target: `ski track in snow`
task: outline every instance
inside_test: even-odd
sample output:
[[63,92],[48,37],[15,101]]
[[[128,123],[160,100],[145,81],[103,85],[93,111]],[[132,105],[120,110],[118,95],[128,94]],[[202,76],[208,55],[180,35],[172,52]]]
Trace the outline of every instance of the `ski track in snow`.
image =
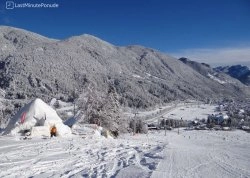
[[182,178],[204,177],[211,178],[209,177],[217,178],[226,177],[224,178],[233,177],[250,177],[250,172],[249,168],[250,164],[250,157],[249,153],[250,146],[249,142],[246,141],[250,139],[250,134],[240,131],[226,132],[204,131],[183,131],[179,135],[173,132],[169,132],[167,138],[169,142],[164,151],[164,159],[160,161],[160,162],[156,169],[152,175],[153,178],[166,177],[173,178],[171,177]]
[[197,177],[212,178],[250,177],[250,156],[249,152],[250,148],[250,137],[249,133],[237,130],[228,132],[218,131],[186,131],[181,128],[179,136],[176,130],[168,131],[166,137],[163,131],[152,131],[147,135],[144,134],[132,136],[128,134],[123,135],[118,139],[108,139],[91,135],[83,137],[81,135],[70,138],[62,138],[42,139],[34,138],[31,140],[19,140],[14,137],[0,136],[0,177],[85,177],[136,178],[152,177],[153,178],[190,178]]
[[[1,154],[0,155],[0,177],[31,177],[29,176],[38,177],[117,177],[121,169],[134,165],[144,172],[149,176],[157,163],[158,158],[154,158],[151,163],[150,160],[162,147],[157,144],[153,145],[153,144],[148,145],[139,140],[134,141],[132,136],[132,141],[120,139],[97,139],[85,138],[85,139],[78,137],[64,139],[60,138],[42,140],[42,139],[23,140],[17,141],[10,137],[0,137],[0,142],[7,142],[9,145],[0,145]],[[13,140],[6,141],[6,139],[11,139]]]

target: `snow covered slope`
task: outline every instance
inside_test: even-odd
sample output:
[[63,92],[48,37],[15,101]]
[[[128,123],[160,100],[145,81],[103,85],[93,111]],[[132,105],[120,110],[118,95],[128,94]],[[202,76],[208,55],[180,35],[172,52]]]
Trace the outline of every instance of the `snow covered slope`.
[[163,146],[158,145],[157,142],[153,143],[144,143],[146,136],[145,134],[142,141],[141,139],[133,136],[131,140],[125,139],[107,139],[103,137],[99,138],[92,136],[85,137],[60,138],[41,140],[34,139],[23,141],[17,141],[10,137],[0,137],[1,146],[0,147],[0,177],[64,177],[129,177],[133,178],[140,177],[149,177],[152,171],[161,157],[157,158],[157,152],[161,150]]
[[152,177],[153,178],[177,178],[181,177],[190,178],[196,177],[203,178],[225,178],[250,177],[250,172],[249,168],[250,162],[250,156],[249,152],[250,148],[250,134],[242,131],[223,132],[221,131],[190,131],[180,130],[179,136],[175,130],[173,131],[168,131],[166,137],[163,131],[159,131],[151,132],[147,135],[124,135],[118,139],[108,139],[101,137],[99,138],[89,135],[85,137],[79,137],[47,139],[18,140],[14,137],[0,137],[0,177],[32,177],[36,178],[41,177],[81,177],[136,178]]
[[168,113],[162,116],[165,118],[172,119],[179,119],[188,120],[203,119],[207,119],[208,115],[214,114],[218,114],[219,112],[216,110],[217,106],[215,105],[203,104],[199,104],[201,105],[190,105],[177,107],[173,109]]
[[181,130],[180,135],[175,132],[168,132],[166,137],[163,132],[158,135],[158,137],[162,137],[165,143],[167,143],[166,148],[158,155],[163,157],[159,164],[152,174],[152,178],[180,178],[178,177],[192,178],[196,177],[203,178],[227,178],[250,177],[250,172],[249,168],[250,162],[250,156],[249,152],[250,146],[249,142],[250,138],[250,134],[242,131],[234,131],[230,132],[222,131],[187,131]]

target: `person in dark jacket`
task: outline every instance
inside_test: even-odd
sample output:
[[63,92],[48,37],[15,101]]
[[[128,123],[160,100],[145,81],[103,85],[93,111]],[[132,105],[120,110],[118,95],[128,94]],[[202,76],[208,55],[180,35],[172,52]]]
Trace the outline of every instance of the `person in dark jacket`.
[[55,126],[54,125],[51,129],[51,137],[54,137],[52,136],[56,137],[56,134],[57,130]]

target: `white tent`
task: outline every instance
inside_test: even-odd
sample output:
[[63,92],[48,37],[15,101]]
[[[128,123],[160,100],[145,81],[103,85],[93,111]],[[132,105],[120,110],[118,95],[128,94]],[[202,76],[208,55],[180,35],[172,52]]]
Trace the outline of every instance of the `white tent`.
[[4,134],[18,135],[22,135],[26,132],[30,132],[32,137],[33,136],[49,136],[51,128],[54,126],[56,127],[57,131],[56,135],[59,136],[64,137],[70,135],[71,135],[71,130],[68,126],[64,125],[61,119],[57,114],[56,111],[40,99],[36,99],[26,105],[11,119],[6,128]]

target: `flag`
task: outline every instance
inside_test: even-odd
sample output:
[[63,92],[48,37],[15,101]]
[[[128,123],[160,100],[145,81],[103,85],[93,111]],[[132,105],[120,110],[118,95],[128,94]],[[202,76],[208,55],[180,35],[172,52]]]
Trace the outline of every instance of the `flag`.
[[23,124],[25,120],[26,113],[24,112],[22,115],[21,120],[22,125]]

